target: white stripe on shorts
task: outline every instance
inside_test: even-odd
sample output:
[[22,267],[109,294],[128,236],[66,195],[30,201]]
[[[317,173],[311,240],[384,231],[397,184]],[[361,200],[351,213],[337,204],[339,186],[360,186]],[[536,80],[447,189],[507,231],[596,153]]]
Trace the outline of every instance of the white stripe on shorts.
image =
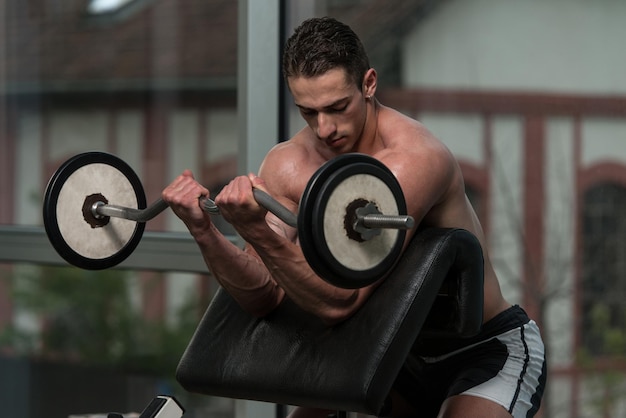
[[539,330],[535,322],[531,321],[522,326],[495,337],[507,347],[509,355],[501,371],[493,378],[462,393],[462,394],[485,398],[502,405],[515,418],[526,417],[529,410],[533,409],[532,398],[540,384],[539,379],[542,375],[544,360],[544,346],[540,336]]

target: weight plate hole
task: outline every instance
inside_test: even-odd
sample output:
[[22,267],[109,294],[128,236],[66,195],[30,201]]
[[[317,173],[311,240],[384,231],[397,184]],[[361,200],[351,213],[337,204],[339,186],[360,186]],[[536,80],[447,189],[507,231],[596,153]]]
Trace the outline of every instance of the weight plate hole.
[[356,210],[360,208],[364,207],[370,202],[366,200],[360,198],[351,202],[346,208],[346,214],[344,218],[344,228],[346,232],[347,237],[358,242],[364,242],[365,240],[362,236],[362,234],[358,232],[353,228],[356,223],[357,217]]
[[110,216],[95,216],[95,215],[92,209],[95,205],[99,203],[108,204],[108,200],[103,195],[99,193],[95,193],[90,195],[86,197],[82,209],[83,217],[86,222],[93,228],[97,228],[106,226],[110,220]]

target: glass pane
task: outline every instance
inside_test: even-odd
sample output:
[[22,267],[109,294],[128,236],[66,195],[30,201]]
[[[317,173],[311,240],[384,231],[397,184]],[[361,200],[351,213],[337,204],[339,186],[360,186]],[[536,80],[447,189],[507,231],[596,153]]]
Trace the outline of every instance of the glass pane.
[[[0,227],[20,226],[30,233],[42,225],[42,202],[48,181],[67,160],[82,153],[101,152],[116,155],[136,173],[149,204],[158,199],[163,188],[187,167],[214,194],[236,174],[237,138],[236,104],[237,90],[237,2],[208,0],[178,3],[144,0],[56,2],[7,1],[0,4],[0,211]],[[192,415],[202,409],[221,415],[233,415],[233,401],[189,395],[174,380],[175,366],[218,285],[210,274],[178,273],[174,262],[169,272],[112,269],[101,271],[88,271],[69,266],[10,263],[0,265],[0,385],[11,384],[20,395],[3,412],[8,416],[67,416],[81,413],[140,412],[156,394],[174,394]],[[186,231],[183,224],[168,210],[147,223],[147,231]],[[101,172],[102,188],[114,180]],[[31,388],[21,376],[32,375]],[[226,235],[232,230],[218,220]],[[106,198],[115,205],[115,194]],[[3,240],[2,249],[12,244]]]
[[[513,282],[505,291],[510,302],[525,304],[524,281],[531,275],[543,280],[534,317],[541,323],[558,374],[550,394],[571,393],[569,416],[619,415],[606,403],[612,383],[597,390],[601,395],[582,393],[589,387],[576,357],[580,326],[585,347],[598,355],[620,342],[619,326],[624,330],[624,256],[624,214],[623,182],[589,189],[582,218],[572,202],[597,166],[615,178],[626,179],[626,83],[622,42],[626,34],[626,2],[562,2],[379,0],[284,1],[285,36],[306,17],[330,15],[349,24],[361,38],[378,73],[377,97],[380,102],[419,120],[440,139],[465,166],[476,170],[466,191],[480,216],[488,213],[490,256],[503,267],[497,273]],[[0,229],[22,227],[41,232],[43,195],[48,181],[65,160],[82,152],[101,151],[119,156],[138,174],[149,204],[158,198],[164,186],[188,167],[214,194],[237,174],[239,121],[237,117],[238,7],[244,0],[85,0],[79,1],[5,0],[0,7]],[[49,266],[32,259],[32,263],[0,265],[0,325],[3,347],[0,361],[19,359],[24,350],[73,347],[79,343],[31,341],[24,332],[63,329],[66,335],[82,327],[83,322],[66,320],[82,305],[68,302],[61,309],[44,303],[39,311],[25,301],[36,296],[53,300],[56,276],[71,278],[78,291],[94,274]],[[98,286],[124,279],[141,322],[159,316],[164,324],[176,323],[178,307],[186,306],[189,289],[199,289],[203,304],[216,286],[210,276],[178,272],[174,262],[170,271],[107,271]],[[188,234],[185,226],[168,210],[148,223],[148,233]],[[281,141],[306,126],[285,91],[286,126],[281,126]],[[113,348],[95,355],[101,362],[123,349],[122,330]],[[561,399],[546,402],[545,417],[560,411]],[[611,331],[601,336],[586,331],[599,321]],[[251,65],[259,76],[274,80],[282,75]],[[155,393],[150,390],[135,398],[137,410]],[[110,296],[114,307],[126,304],[125,294]],[[232,403],[209,407],[232,414]],[[233,229],[217,218],[220,228],[231,237]],[[19,376],[26,365],[9,365]],[[575,260],[582,243],[583,260]],[[55,353],[46,359],[68,359]],[[267,119],[266,109],[253,109]],[[4,250],[14,243],[0,240]],[[552,269],[560,272],[558,279],[549,275]],[[157,250],[144,257],[159,258]],[[578,277],[585,279],[578,290]]]
[[[30,406],[31,416],[67,416],[72,414],[108,411],[141,412],[156,395],[173,395],[190,412],[208,410],[223,414],[232,414],[233,401],[190,394],[183,390],[174,378],[177,365],[198,323],[217,287],[215,280],[210,276],[184,273],[160,273],[111,269],[100,271],[87,271],[71,267],[58,267],[15,264],[3,267],[0,284],[8,292],[12,321],[0,328],[0,364],[3,370],[2,384],[10,382],[22,401],[9,402],[8,409],[18,416]],[[19,378],[29,372],[30,381]]]
[[626,189],[616,184],[607,183],[595,186],[586,192],[584,198],[583,233],[583,277],[582,302],[583,316],[582,331],[584,347],[590,353],[596,355],[622,355],[626,347],[626,309],[624,302],[626,295],[626,286],[623,279],[626,272],[626,261],[623,256],[626,252],[626,244],[623,238],[626,233],[626,221],[623,215],[626,211]]
[[[6,59],[2,68],[2,104],[3,154],[11,157],[3,167],[2,177],[16,198],[1,202],[0,224],[41,225],[41,196],[48,180],[64,161],[78,154],[93,151],[112,153],[126,162],[139,176],[149,204],[157,199],[165,186],[187,167],[211,190],[216,191],[236,174],[237,136],[236,109],[236,3],[228,7],[224,1],[193,2],[181,9],[163,2],[133,1],[127,2],[75,2],[61,6],[53,2],[43,2],[40,9],[34,10],[34,3],[11,1],[4,8],[4,26],[11,35],[3,41]],[[147,224],[150,230],[183,229],[180,223],[169,213]],[[218,38],[221,42],[206,42]]]

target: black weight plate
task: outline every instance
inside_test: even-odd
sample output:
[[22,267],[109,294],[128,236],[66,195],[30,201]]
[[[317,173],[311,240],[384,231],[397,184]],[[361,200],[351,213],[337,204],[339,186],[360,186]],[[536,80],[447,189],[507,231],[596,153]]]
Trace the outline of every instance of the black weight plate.
[[[371,246],[381,244],[371,240],[361,243],[347,237],[347,233],[338,239],[347,241],[339,244],[350,244],[348,250],[342,254],[332,249],[334,242],[327,241],[337,239],[335,228],[325,231],[325,217],[329,202],[339,199],[340,206],[343,197],[340,193],[338,198],[332,194],[339,187],[344,187],[357,177],[366,177],[366,183],[382,185],[386,198],[368,196],[368,190],[355,190],[356,195],[379,201],[392,199],[398,214],[406,214],[406,204],[402,190],[394,175],[384,164],[372,157],[364,154],[351,153],[339,156],[329,161],[319,168],[309,181],[301,198],[298,219],[298,231],[300,244],[304,255],[314,271],[325,280],[334,285],[346,288],[358,288],[374,283],[390,270],[400,256],[406,231],[402,230],[388,230],[395,238],[386,237],[381,249],[374,250],[377,258],[373,265],[366,262],[363,266],[351,264],[354,252],[371,251]],[[329,216],[339,216],[342,223],[345,216],[345,211],[336,212],[331,211]],[[347,206],[354,197],[345,195]],[[390,202],[377,202],[384,206]]]
[[86,152],[75,156],[63,163],[50,179],[45,191],[43,207],[43,219],[46,233],[52,245],[61,257],[72,265],[89,270],[99,270],[112,267],[124,261],[135,249],[142,237],[146,224],[117,218],[105,219],[99,226],[90,221],[83,211],[88,197],[93,195],[99,201],[106,199],[105,203],[141,209],[146,208],[146,198],[141,182],[130,166],[116,156],[101,152]]

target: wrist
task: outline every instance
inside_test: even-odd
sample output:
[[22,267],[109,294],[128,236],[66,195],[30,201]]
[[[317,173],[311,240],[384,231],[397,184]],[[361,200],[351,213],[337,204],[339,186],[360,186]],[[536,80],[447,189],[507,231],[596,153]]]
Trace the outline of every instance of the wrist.
[[250,242],[261,242],[269,240],[272,237],[276,235],[275,231],[264,221],[249,225],[244,228],[236,228],[238,233],[245,241]]
[[194,239],[201,247],[210,245],[215,239],[216,235],[222,235],[220,231],[215,226],[212,222],[207,222],[199,225],[191,226],[188,228],[191,234]]

